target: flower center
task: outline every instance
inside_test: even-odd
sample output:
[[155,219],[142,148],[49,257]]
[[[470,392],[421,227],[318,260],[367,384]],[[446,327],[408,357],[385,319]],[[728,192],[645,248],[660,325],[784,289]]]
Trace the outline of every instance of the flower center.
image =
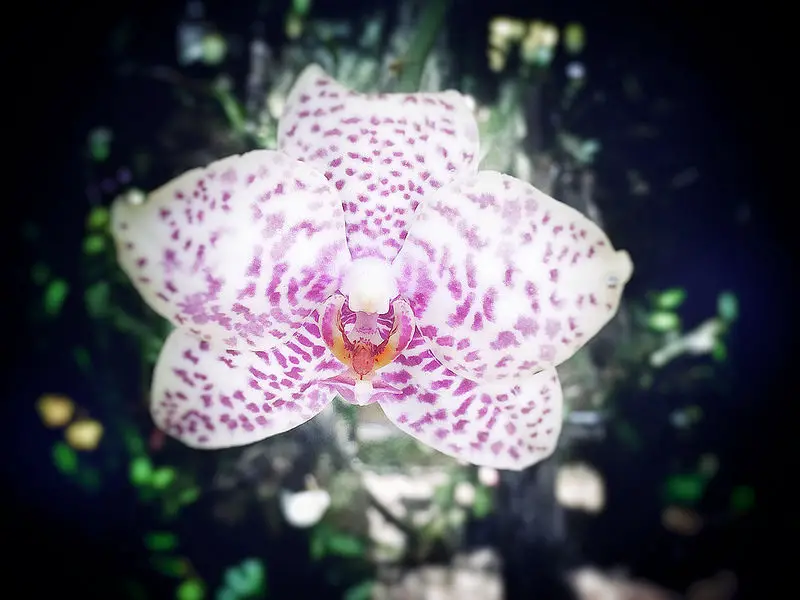
[[369,374],[373,369],[375,362],[375,350],[362,344],[355,344],[355,349],[352,354],[352,366],[355,372],[362,377]]
[[413,312],[405,299],[397,297],[387,302],[387,310],[381,314],[352,309],[353,299],[340,294],[335,294],[329,298],[321,309],[319,321],[322,338],[335,357],[345,366],[346,370],[334,378],[338,382],[353,385],[357,404],[367,404],[373,392],[373,380],[378,369],[387,365],[405,349],[413,337],[415,326]]

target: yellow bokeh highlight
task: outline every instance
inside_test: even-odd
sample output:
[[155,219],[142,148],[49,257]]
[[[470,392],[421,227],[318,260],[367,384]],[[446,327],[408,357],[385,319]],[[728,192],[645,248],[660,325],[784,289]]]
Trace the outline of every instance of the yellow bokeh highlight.
[[703,528],[703,521],[700,515],[695,511],[688,508],[676,506],[668,506],[662,511],[661,520],[663,527],[670,531],[679,535],[690,536],[697,534]]
[[103,425],[97,421],[90,419],[83,419],[70,424],[65,431],[65,438],[68,444],[73,448],[77,450],[92,450],[96,449],[103,435]]
[[490,43],[495,46],[506,47],[513,42],[519,42],[525,34],[526,30],[526,23],[520,19],[502,16],[492,18],[489,24]]
[[38,399],[37,404],[37,410],[44,425],[50,428],[59,428],[64,426],[70,422],[75,412],[75,404],[70,398],[64,395],[56,394],[45,394]]

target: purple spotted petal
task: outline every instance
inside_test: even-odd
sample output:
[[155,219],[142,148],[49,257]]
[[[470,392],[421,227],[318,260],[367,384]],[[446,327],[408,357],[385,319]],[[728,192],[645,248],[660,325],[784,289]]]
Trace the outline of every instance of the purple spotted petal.
[[382,380],[402,390],[399,395],[381,395],[378,401],[388,418],[404,431],[423,443],[444,453],[476,465],[505,469],[520,470],[547,458],[555,449],[562,424],[562,391],[555,369],[550,368],[533,375],[503,382],[479,384],[459,376],[443,366],[430,351],[419,334],[402,356],[383,370]]
[[577,211],[553,199],[523,181],[494,172],[483,172],[450,185],[424,205],[395,264],[402,293],[412,304],[419,328],[436,356],[451,370],[477,381],[494,381],[555,366],[569,358],[616,314],[624,285],[632,274],[632,264],[626,251],[615,251],[603,231]]
[[458,176],[475,173],[478,144],[477,124],[462,95],[453,91],[431,94],[403,94],[361,95],[346,89],[313,64],[302,73],[289,95],[278,133],[279,148],[293,157],[306,162],[326,175],[340,192],[347,225],[348,244],[353,258],[379,256],[392,261],[401,247],[416,207],[438,189]]
[[350,260],[346,245],[340,200],[323,176],[305,165],[275,151],[256,151],[220,160],[203,169],[192,170],[153,192],[142,206],[119,201],[113,206],[112,226],[118,249],[118,260],[148,304],[175,324],[185,326],[207,339],[213,338],[231,347],[266,349],[288,338],[319,303],[338,288],[343,270]]
[[242,351],[217,347],[181,329],[174,330],[168,338],[160,354],[153,378],[151,412],[156,425],[165,432],[193,448],[210,449],[244,445],[284,432],[307,421],[321,411],[337,393],[329,384],[324,390],[315,381],[329,378],[341,370],[341,365],[327,351],[319,337],[317,325],[309,322],[286,344],[267,351]]

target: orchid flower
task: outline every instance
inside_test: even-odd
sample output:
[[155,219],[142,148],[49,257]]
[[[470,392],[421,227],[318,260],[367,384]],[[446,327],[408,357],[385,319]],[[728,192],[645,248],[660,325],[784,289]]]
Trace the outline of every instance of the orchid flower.
[[478,127],[469,106],[458,92],[362,95],[346,89],[314,65],[302,72],[288,97],[278,133],[278,150],[257,150],[187,172],[155,191],[140,205],[118,201],[111,212],[119,262],[147,304],[176,326],[165,342],[152,377],[151,412],[157,427],[191,447],[209,449],[244,445],[284,432],[312,419],[337,395],[357,406],[377,401],[391,422],[426,445],[473,464],[518,470],[549,456],[556,444],[562,422],[562,393],[555,367],[570,357],[613,317],[633,268],[627,252],[615,250],[602,230],[581,214],[515,177],[477,169]]

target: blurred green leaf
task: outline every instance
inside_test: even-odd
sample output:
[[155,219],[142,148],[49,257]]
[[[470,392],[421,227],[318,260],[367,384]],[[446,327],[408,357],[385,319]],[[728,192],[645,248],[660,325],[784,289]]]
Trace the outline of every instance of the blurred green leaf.
[[142,486],[147,484],[150,482],[152,474],[152,466],[149,458],[142,456],[133,459],[130,464],[130,471],[129,473],[131,482],[137,486]]
[[86,491],[95,492],[99,490],[101,486],[101,477],[100,472],[98,469],[86,466],[84,466],[78,470],[76,478],[78,482]]
[[50,316],[54,316],[58,315],[69,292],[69,284],[63,279],[58,278],[51,281],[46,288],[44,296],[44,311]]
[[113,134],[109,129],[101,127],[97,127],[90,132],[89,137],[89,148],[91,156],[96,162],[104,162],[110,156],[110,145],[113,138]]
[[441,506],[448,506],[453,503],[454,486],[453,482],[451,481],[435,487],[432,500],[434,504]]
[[329,553],[340,556],[349,558],[360,557],[364,555],[366,549],[362,540],[354,536],[338,532],[333,532],[326,539],[326,546]]
[[225,574],[225,585],[239,596],[246,595],[249,591],[249,583],[246,578],[239,571],[237,567],[230,567]]
[[106,244],[106,240],[104,236],[99,234],[90,234],[84,238],[83,245],[83,251],[85,254],[90,256],[100,254],[105,250]]
[[720,362],[724,362],[727,357],[727,348],[724,342],[720,340],[716,340],[712,348],[712,357],[715,361]]
[[244,561],[239,565],[230,567],[225,573],[224,578],[225,586],[236,592],[240,596],[251,596],[263,592],[265,584],[265,578],[263,565],[259,560],[250,558]]
[[568,53],[573,54],[577,54],[582,51],[586,43],[584,27],[578,23],[570,23],[564,28],[563,37],[564,45]]
[[129,453],[134,456],[146,453],[145,452],[145,446],[143,438],[135,427],[131,426],[125,426],[122,431],[124,441]]
[[475,495],[472,508],[472,512],[475,518],[480,519],[488,516],[492,508],[493,500],[491,491],[487,486],[481,485],[477,485],[475,488]]
[[314,560],[319,560],[325,556],[326,552],[326,546],[324,534],[317,527],[312,533],[310,541],[310,557]]
[[92,208],[87,217],[86,224],[88,229],[93,230],[104,230],[109,223],[110,219],[110,214],[108,209],[103,206],[96,206]]
[[193,579],[188,579],[182,582],[177,589],[176,594],[177,600],[202,600],[206,595],[205,584],[200,580],[195,578]]
[[225,592],[232,594],[234,598],[243,598],[262,597],[266,589],[266,577],[263,563],[258,559],[250,558],[245,560],[237,566],[233,566],[227,569],[224,578],[224,588],[218,592],[218,598]]
[[93,284],[87,288],[84,294],[84,298],[87,310],[90,316],[94,318],[99,318],[106,314],[109,305],[110,289],[108,282],[104,281],[100,281]]
[[151,477],[150,484],[157,489],[164,489],[170,485],[175,480],[176,472],[172,467],[161,467],[153,472]]
[[239,595],[233,590],[227,587],[223,586],[218,589],[215,596],[216,600],[240,600]]
[[601,149],[601,145],[597,140],[591,139],[586,140],[567,133],[562,133],[558,135],[560,145],[562,149],[582,164],[590,164]]
[[[181,506],[176,497],[170,494],[162,498],[162,513],[164,520],[168,522],[175,518],[179,514]],[[143,488],[142,492],[147,491],[155,492],[154,488]]]
[[227,42],[223,36],[216,32],[212,32],[203,36],[201,44],[202,54],[202,61],[208,65],[219,65],[224,59],[227,54],[228,46]]
[[666,482],[665,489],[668,503],[676,502],[681,503],[694,504],[702,498],[706,487],[706,479],[700,475],[694,474],[682,474],[669,477]]
[[358,407],[347,403],[341,396],[337,394],[334,399],[335,401],[334,408],[337,414],[341,416],[349,427],[355,427],[358,421]]
[[192,486],[181,491],[178,497],[179,502],[183,505],[187,505],[195,502],[199,497],[201,492],[200,488],[196,486]]
[[344,600],[370,600],[373,595],[374,581],[368,580],[349,588],[344,595]]
[[701,406],[695,405],[688,405],[684,410],[687,417],[692,423],[696,423],[700,421],[703,417],[704,412]]
[[54,444],[52,451],[52,460],[57,469],[63,473],[68,474],[72,474],[77,470],[78,464],[78,458],[76,452],[69,446],[65,443],[60,441]]
[[217,86],[215,90],[215,95],[218,99],[232,129],[239,134],[245,133],[246,129],[246,120],[244,110],[238,101],[229,90],[221,86]]
[[91,370],[92,367],[91,356],[88,350],[82,346],[74,347],[72,352],[75,362],[79,368],[85,371]]
[[306,16],[309,12],[311,5],[311,0],[292,0],[292,12],[298,15],[302,16]]
[[151,532],[146,534],[145,533],[144,541],[146,546],[152,551],[157,552],[171,550],[177,545],[177,538],[172,532]]
[[755,504],[755,493],[752,487],[748,486],[737,486],[732,490],[730,501],[730,507],[732,512],[739,514],[745,513],[751,510]]
[[680,306],[686,299],[686,291],[681,288],[670,288],[657,295],[656,302],[657,307],[663,310],[673,310]]
[[265,572],[263,564],[259,559],[254,558],[250,558],[242,561],[240,568],[252,581],[258,582],[259,586],[263,585],[265,582]]
[[188,569],[184,558],[176,556],[165,556],[156,554],[151,556],[150,559],[151,566],[157,571],[169,577],[181,577],[185,576]]
[[680,328],[680,320],[677,314],[665,311],[657,311],[650,314],[648,318],[648,325],[651,329],[662,333],[677,330]]
[[737,298],[732,292],[723,292],[718,297],[717,305],[719,317],[728,322],[732,322],[737,319],[739,311]]

